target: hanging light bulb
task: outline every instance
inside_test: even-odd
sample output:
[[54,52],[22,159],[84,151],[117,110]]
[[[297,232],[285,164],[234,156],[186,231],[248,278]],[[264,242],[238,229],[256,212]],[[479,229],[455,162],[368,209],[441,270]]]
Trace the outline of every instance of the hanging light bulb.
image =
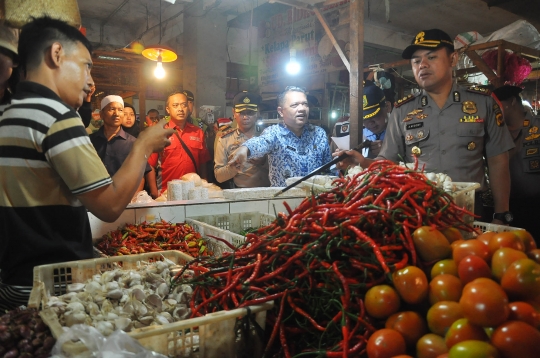
[[155,70],[154,69],[154,74],[156,78],[160,79],[164,78],[165,74],[165,72],[163,68],[162,58],[161,55],[158,55],[157,64],[157,66]]
[[300,65],[296,60],[296,49],[290,49],[290,59],[287,65],[286,64],[286,69],[287,73],[291,75],[295,75],[299,73],[300,71]]

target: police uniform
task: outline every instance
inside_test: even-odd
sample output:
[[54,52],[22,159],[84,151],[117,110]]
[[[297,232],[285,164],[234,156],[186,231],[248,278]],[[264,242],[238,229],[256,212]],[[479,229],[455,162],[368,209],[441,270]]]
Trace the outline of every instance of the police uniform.
[[440,110],[425,90],[415,95],[409,95],[396,103],[383,145],[379,156],[395,161],[414,162],[414,156],[418,158],[420,168],[425,164],[427,171],[441,172],[449,175],[454,182],[477,182],[481,184],[481,191],[486,190],[487,186],[485,181],[483,156],[490,158],[514,148],[512,139],[504,123],[500,108],[487,89],[465,89],[454,85],[444,106]]
[[268,163],[265,158],[264,165],[255,165],[250,163],[249,160],[244,163],[241,172],[227,165],[228,161],[233,157],[236,150],[239,147],[248,139],[238,128],[232,128],[222,133],[217,142],[214,159],[215,163],[214,167],[214,171],[217,181],[222,182],[232,178],[236,187],[266,187],[270,186],[268,174]]
[[[252,161],[249,160],[244,163],[242,169],[239,171],[235,168],[228,165],[229,160],[233,158],[235,151],[245,142],[249,139],[239,128],[232,128],[222,131],[216,142],[214,154],[214,173],[218,182],[222,183],[232,179],[236,187],[270,187],[268,163],[266,156]],[[233,111],[240,114],[243,111],[258,112],[261,97],[255,94],[245,91],[236,95],[233,100]],[[224,119],[220,119],[218,123],[225,123]]]

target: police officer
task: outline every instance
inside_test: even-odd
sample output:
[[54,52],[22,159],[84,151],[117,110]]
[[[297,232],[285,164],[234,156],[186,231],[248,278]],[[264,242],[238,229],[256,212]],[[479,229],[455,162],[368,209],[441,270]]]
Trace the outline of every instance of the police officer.
[[[454,51],[452,39],[444,32],[438,29],[419,31],[411,45],[404,50],[402,57],[410,60],[415,78],[422,89],[419,93],[405,97],[396,103],[380,154],[376,159],[388,159],[396,162],[401,161],[413,162],[416,156],[421,167],[425,164],[427,171],[441,172],[447,174],[456,182],[477,182],[482,184],[475,201],[475,212],[480,215],[482,211],[480,192],[487,189],[484,172],[483,153],[487,159],[495,205],[495,213],[506,213],[509,209],[510,175],[508,170],[509,156],[508,152],[514,145],[504,122],[500,108],[487,89],[475,88],[466,89],[453,84],[452,67],[457,64],[458,55]],[[367,167],[372,161],[355,152],[349,152],[362,167]],[[501,220],[493,220],[493,223],[502,224]]]
[[259,158],[254,158],[245,162],[240,169],[233,165],[229,165],[228,162],[233,156],[237,148],[241,146],[245,141],[255,136],[255,126],[259,113],[259,107],[261,100],[260,96],[247,92],[241,92],[234,97],[233,102],[233,114],[238,128],[231,128],[223,132],[217,142],[214,157],[214,172],[216,179],[220,184],[232,178],[235,187],[266,187],[270,186],[268,174],[268,165],[266,156]]
[[513,215],[506,213],[495,213],[494,217],[512,226],[526,229],[531,233],[538,243],[540,243],[540,225],[537,224],[540,200],[540,117],[534,117],[530,111],[524,108],[519,93],[523,90],[519,87],[506,85],[493,90],[494,95],[500,100],[504,116],[504,120],[513,139],[515,146],[510,152],[510,173],[511,177],[510,208]]
[[363,131],[363,139],[371,141],[370,147],[362,149],[363,156],[370,158],[376,158],[380,151],[386,133],[387,123],[387,119],[386,98],[382,89],[374,85],[367,85],[364,87],[363,98],[363,122],[364,126]]

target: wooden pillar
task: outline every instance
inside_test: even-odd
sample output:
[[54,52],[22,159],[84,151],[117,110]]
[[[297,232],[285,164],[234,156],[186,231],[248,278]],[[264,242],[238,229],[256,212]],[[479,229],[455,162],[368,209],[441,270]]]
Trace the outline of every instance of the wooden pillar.
[[354,147],[362,142],[363,114],[362,104],[363,94],[363,66],[364,44],[364,0],[351,0],[350,5],[350,148]]
[[139,117],[140,121],[139,123],[141,131],[145,129],[146,117],[146,108],[145,104],[146,100],[146,81],[144,73],[144,64],[141,64],[139,68],[139,91],[138,95],[139,101]]

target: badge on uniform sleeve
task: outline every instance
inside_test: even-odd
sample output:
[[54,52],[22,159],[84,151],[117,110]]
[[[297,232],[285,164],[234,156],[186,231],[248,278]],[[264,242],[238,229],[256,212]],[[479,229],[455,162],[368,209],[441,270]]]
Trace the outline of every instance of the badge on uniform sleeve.
[[500,127],[504,125],[504,123],[503,116],[501,112],[499,112],[495,114],[496,121],[497,125],[498,126]]
[[534,127],[529,128],[529,136],[528,136],[524,139],[528,141],[530,140],[537,139],[539,136],[540,138],[540,134],[537,133],[539,128],[536,126],[532,126]]
[[416,156],[420,156],[422,151],[421,150],[419,147],[415,146],[411,149],[411,151],[412,155]]
[[427,107],[428,101],[427,96],[423,96],[421,99],[421,105],[425,107],[426,105]]
[[462,110],[464,113],[472,115],[473,114],[477,113],[477,110],[476,103],[472,101],[464,101],[462,105]]
[[525,127],[528,127],[530,124],[530,120],[526,119],[525,119],[523,123],[524,128]]
[[454,91],[453,94],[454,103],[455,102],[460,102],[460,93],[458,91]]
[[471,141],[471,142],[468,143],[467,148],[470,151],[474,150],[476,147],[476,143]]
[[408,133],[405,138],[407,141],[412,141],[414,138],[414,136],[410,133]]

